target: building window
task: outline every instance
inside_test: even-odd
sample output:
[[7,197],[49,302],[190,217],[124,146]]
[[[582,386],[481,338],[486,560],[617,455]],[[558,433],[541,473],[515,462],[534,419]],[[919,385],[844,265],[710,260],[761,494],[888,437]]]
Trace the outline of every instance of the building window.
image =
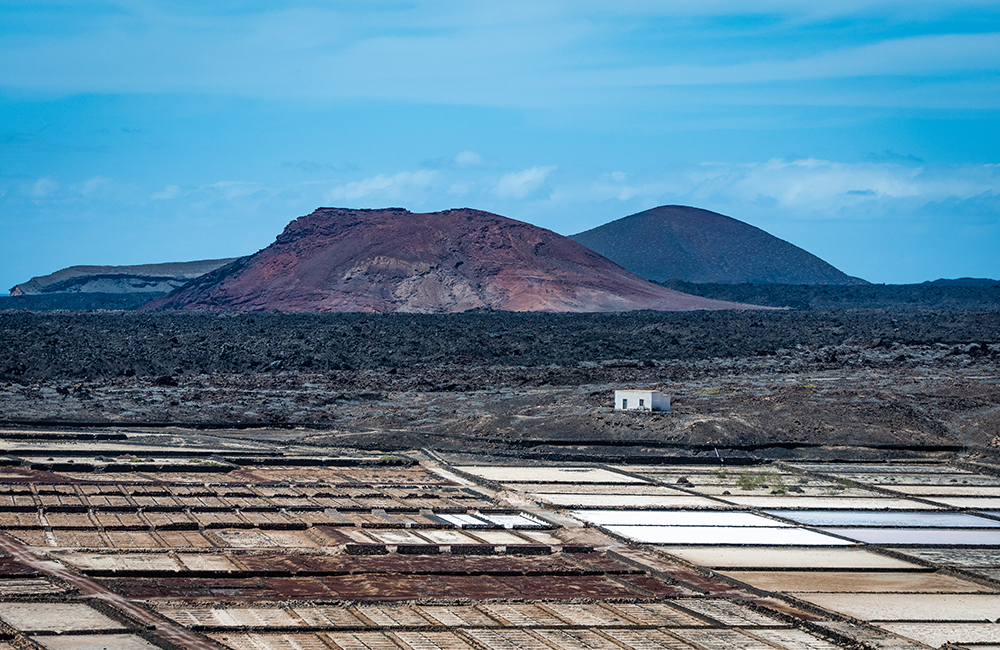
[[627,405],[628,401],[627,399],[622,399],[622,404],[621,408],[623,409],[627,409]]
[[644,399],[640,398],[638,404],[638,405],[640,409],[644,407]]

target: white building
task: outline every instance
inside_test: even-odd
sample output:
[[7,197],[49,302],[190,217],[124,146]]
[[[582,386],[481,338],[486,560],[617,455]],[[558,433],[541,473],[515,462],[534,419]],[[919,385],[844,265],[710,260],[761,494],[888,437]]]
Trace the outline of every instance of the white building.
[[615,410],[635,410],[658,411],[670,411],[670,395],[663,395],[660,391],[644,390],[615,390]]

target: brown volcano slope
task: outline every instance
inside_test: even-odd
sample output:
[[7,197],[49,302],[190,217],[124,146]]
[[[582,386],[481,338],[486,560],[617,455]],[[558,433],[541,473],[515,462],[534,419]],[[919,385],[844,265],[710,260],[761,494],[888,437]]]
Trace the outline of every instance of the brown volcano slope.
[[206,275],[164,297],[151,302],[143,309],[192,310],[246,310],[444,313],[480,308],[514,311],[587,312],[595,311],[729,309],[748,306],[691,296],[646,282],[566,237],[532,225],[477,210],[462,209],[420,214],[397,208],[374,210],[323,208],[291,222],[271,246]]
[[811,253],[746,223],[711,211],[685,206],[661,206],[623,218],[570,237],[643,278],[657,282],[676,280],[698,283],[731,283],[817,285],[856,285],[868,282],[847,275]]

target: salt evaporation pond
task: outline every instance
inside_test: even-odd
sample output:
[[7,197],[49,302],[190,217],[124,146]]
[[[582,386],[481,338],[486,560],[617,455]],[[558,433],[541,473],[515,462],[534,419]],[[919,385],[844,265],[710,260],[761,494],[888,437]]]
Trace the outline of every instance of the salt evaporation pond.
[[739,527],[783,527],[791,525],[749,513],[734,512],[674,511],[606,510],[575,510],[572,514],[579,519],[603,526],[617,525],[624,526],[716,526]]
[[643,543],[658,544],[699,545],[758,545],[779,546],[790,545],[797,546],[852,545],[850,541],[844,540],[803,529],[788,527],[752,527],[698,526],[631,526],[605,525],[605,529]]
[[704,546],[670,548],[670,554],[699,565],[715,568],[735,568],[758,569],[764,568],[813,569],[820,566],[829,569],[873,569],[881,571],[905,571],[922,570],[921,565],[855,548],[743,548]]
[[554,505],[578,507],[620,507],[703,508],[724,507],[724,505],[706,498],[694,496],[621,495],[614,495],[602,494],[598,495],[547,493],[530,493],[535,497]]
[[931,546],[942,545],[1000,545],[1000,530],[981,530],[926,528],[824,528],[825,531],[870,544],[906,544]]
[[767,510],[768,514],[793,520],[802,524],[818,526],[889,527],[940,527],[963,528],[1000,528],[1000,522],[968,514],[944,512],[871,511],[843,510],[806,510],[800,511],[778,510]]

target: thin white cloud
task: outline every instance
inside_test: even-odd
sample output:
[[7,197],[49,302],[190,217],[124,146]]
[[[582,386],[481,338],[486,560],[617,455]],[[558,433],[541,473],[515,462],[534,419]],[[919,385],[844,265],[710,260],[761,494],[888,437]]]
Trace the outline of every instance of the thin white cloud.
[[477,167],[483,165],[485,161],[479,153],[469,150],[463,150],[456,154],[454,158],[455,164],[460,167]]
[[683,190],[679,188],[676,179],[671,180],[669,174],[651,178],[644,181],[626,182],[626,176],[620,172],[604,174],[590,182],[582,182],[578,181],[558,186],[550,193],[549,200],[555,205],[578,205],[592,203],[603,203],[612,200],[625,203],[638,199],[653,201],[673,195]]
[[[720,209],[735,214],[774,209],[790,218],[809,219],[876,218],[900,214],[915,207],[1000,197],[1000,164],[941,165],[888,162],[841,162],[815,158],[779,159],[745,163],[717,162],[674,166],[652,171],[614,171],[593,175],[567,170],[559,175],[559,183],[552,182],[555,165],[536,166],[495,176],[488,168],[401,171],[339,182],[313,181],[266,185],[250,181],[223,181],[188,187],[173,184],[146,194],[108,177],[95,177],[78,183],[65,183],[47,175],[16,187],[12,195],[35,204],[128,205],[183,212],[187,210],[244,209],[253,206],[295,206],[296,211],[323,204],[383,207],[387,205],[453,207],[456,202],[530,220],[535,210],[549,210],[540,226],[555,227],[553,220],[569,219],[584,212],[603,216],[605,221],[652,206],[675,203]],[[155,206],[175,201],[168,209]]]
[[255,182],[235,181],[221,181],[204,186],[203,190],[220,194],[228,201],[230,201],[236,198],[255,194],[262,191],[268,192],[270,190]]
[[112,179],[101,176],[95,176],[81,183],[73,185],[71,190],[87,197],[92,197],[113,185]]
[[[931,277],[916,261],[906,273],[893,270],[908,253],[900,252],[868,267],[860,262],[885,248],[884,243],[856,242],[842,232],[857,232],[856,240],[908,228],[915,246],[935,247],[924,240],[946,237],[957,253],[934,274],[996,276],[997,207],[1000,202],[1000,164],[941,165],[894,153],[887,161],[849,162],[809,158],[679,164],[654,170],[629,168],[591,174],[569,166],[554,176],[555,165],[508,171],[500,177],[493,167],[464,169],[458,167],[345,177],[341,182],[316,181],[269,184],[247,181],[224,181],[196,186],[168,185],[158,192],[130,190],[131,186],[101,176],[74,182],[53,175],[17,180],[0,200],[8,213],[27,205],[32,213],[74,224],[73,237],[62,230],[26,231],[37,248],[47,246],[54,237],[66,251],[82,246],[103,246],[119,232],[142,232],[148,255],[164,255],[160,241],[170,242],[177,259],[241,254],[265,246],[293,216],[307,214],[318,205],[425,208],[476,207],[569,234],[659,205],[680,203],[714,210],[757,225],[868,279],[917,281]],[[176,231],[207,233],[196,238],[205,248],[193,249],[190,237],[177,237]],[[967,264],[962,245],[978,252],[976,265]],[[829,244],[831,233],[841,239]]]
[[504,174],[494,187],[494,192],[500,199],[524,199],[539,188],[553,170],[557,168],[554,164],[549,166],[535,166],[521,171]]
[[46,176],[38,179],[33,183],[24,188],[24,193],[32,198],[41,199],[51,197],[61,186],[51,177]]
[[167,185],[163,190],[154,193],[150,195],[150,198],[154,200],[171,200],[176,199],[185,194],[178,185]]
[[776,159],[764,162],[743,164],[711,163],[705,164],[687,174],[689,188],[685,195],[693,201],[720,201],[749,204],[769,201],[804,215],[821,215],[846,214],[843,210],[864,203],[915,202],[921,204],[952,199],[967,199],[989,193],[1000,195],[1000,165],[968,165],[953,167],[912,167],[891,163],[845,163],[815,159],[787,160]]
[[424,190],[433,184],[438,178],[438,173],[432,170],[425,170],[421,169],[413,172],[405,171],[389,176],[381,174],[360,180],[347,183],[334,188],[327,193],[327,199],[331,201],[345,200],[350,201],[371,198],[395,199],[400,198],[414,198],[414,191]]
[[658,205],[679,204],[711,208],[736,216],[751,214],[783,215],[786,219],[851,219],[874,220],[897,217],[935,205],[1000,199],[1000,165],[908,165],[886,162],[849,163],[810,158],[790,160],[778,159],[747,163],[712,162],[635,175],[607,173],[588,179],[577,177],[555,187],[548,197],[554,214],[569,210],[588,210],[597,205],[606,205],[605,212],[619,216]]
[[671,65],[610,70],[605,72],[582,72],[585,82],[611,86],[699,86],[725,84],[746,84],[876,76],[925,76],[956,72],[982,72],[1000,69],[1000,33],[944,34],[893,39],[857,47],[833,49],[814,55],[782,60],[763,60],[727,65]]

